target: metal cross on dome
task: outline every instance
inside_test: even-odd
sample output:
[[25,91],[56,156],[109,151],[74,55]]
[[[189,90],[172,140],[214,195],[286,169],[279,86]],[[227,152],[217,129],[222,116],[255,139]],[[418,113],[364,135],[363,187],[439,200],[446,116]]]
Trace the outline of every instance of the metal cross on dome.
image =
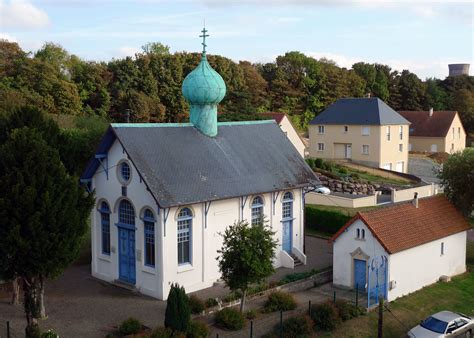
[[202,34],[202,35],[199,36],[203,38],[203,42],[201,43],[203,46],[203,52],[202,52],[204,56],[206,53],[206,48],[207,46],[205,42],[206,41],[206,37],[209,37],[209,35],[205,33],[209,32],[205,29],[205,26],[202,31],[201,30]]

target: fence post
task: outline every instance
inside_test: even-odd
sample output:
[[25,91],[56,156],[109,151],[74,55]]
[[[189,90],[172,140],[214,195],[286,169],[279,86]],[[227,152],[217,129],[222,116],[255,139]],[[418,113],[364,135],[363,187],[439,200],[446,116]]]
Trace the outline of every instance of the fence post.
[[359,293],[358,282],[356,285],[356,299],[355,304],[356,302],[356,307],[358,307],[358,291]]
[[253,320],[251,320],[250,323],[250,338],[254,337],[253,336]]
[[283,320],[283,312],[284,311],[280,310],[280,338],[284,337],[283,336],[283,328],[282,324]]
[[309,300],[308,309],[308,314],[311,318],[311,300]]
[[334,291],[333,296],[333,302],[335,305],[336,301],[336,291]]
[[10,338],[10,323],[11,322],[7,321],[7,338]]

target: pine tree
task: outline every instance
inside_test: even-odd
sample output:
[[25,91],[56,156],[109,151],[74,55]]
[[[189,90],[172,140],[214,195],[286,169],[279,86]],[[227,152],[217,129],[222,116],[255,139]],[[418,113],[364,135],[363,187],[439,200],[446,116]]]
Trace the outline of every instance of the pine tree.
[[189,305],[189,301],[184,288],[179,286],[178,284],[172,284],[167,300],[167,305],[165,315],[165,327],[171,329],[176,332],[186,332],[188,328],[190,320],[191,313]]

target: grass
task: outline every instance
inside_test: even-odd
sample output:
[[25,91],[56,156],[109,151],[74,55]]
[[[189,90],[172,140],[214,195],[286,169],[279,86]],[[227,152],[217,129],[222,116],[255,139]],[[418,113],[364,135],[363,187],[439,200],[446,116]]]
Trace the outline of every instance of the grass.
[[369,172],[357,170],[349,167],[345,167],[347,170],[349,176],[354,175],[359,177],[359,179],[365,180],[373,184],[375,183],[382,184],[383,184],[406,185],[410,183],[405,180],[401,180],[390,178],[388,178],[368,173]]
[[[470,316],[474,316],[474,243],[469,242],[467,246],[467,263],[469,272],[454,278],[448,283],[439,283],[426,287],[421,290],[392,302],[389,304],[389,308],[393,314],[385,311],[384,320],[384,338],[404,337],[407,331],[418,324],[423,319],[429,315],[442,310],[447,310],[461,312]],[[360,317],[343,323],[334,331],[329,334],[323,335],[323,337],[377,337],[377,311],[373,311],[366,316]]]

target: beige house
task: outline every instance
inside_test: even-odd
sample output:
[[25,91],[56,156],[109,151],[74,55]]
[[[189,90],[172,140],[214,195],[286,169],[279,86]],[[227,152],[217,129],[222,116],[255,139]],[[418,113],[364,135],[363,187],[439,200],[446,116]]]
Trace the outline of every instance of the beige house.
[[338,100],[317,116],[309,124],[309,137],[310,141],[309,152],[309,157],[339,160],[344,159],[369,166],[407,173],[409,122],[381,100],[377,98],[346,98]]
[[457,111],[434,111],[431,109],[428,111],[399,111],[400,114],[411,123],[410,128],[409,151],[432,152],[444,152],[451,153],[464,150],[466,143],[466,134]]
[[298,133],[296,129],[291,122],[291,121],[287,115],[283,113],[268,112],[266,113],[260,113],[261,116],[267,117],[276,121],[276,122],[287,137],[303,158],[305,156],[306,146],[303,141],[301,137]]

